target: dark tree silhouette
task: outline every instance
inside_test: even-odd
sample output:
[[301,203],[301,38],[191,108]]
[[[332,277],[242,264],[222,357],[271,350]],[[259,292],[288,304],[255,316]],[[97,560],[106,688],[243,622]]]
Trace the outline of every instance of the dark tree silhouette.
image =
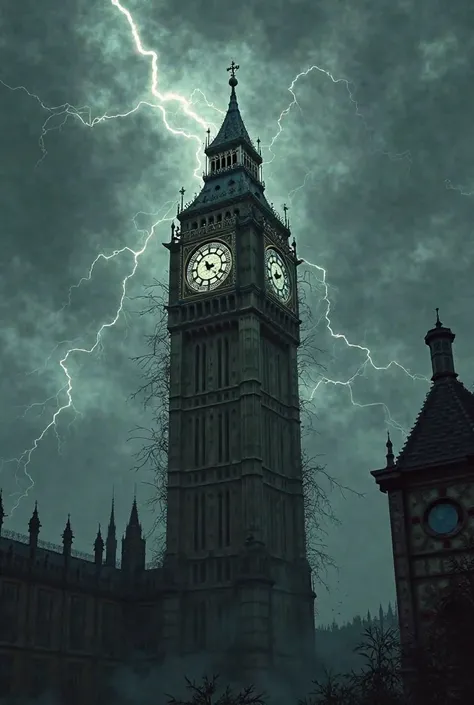
[[[130,440],[141,441],[141,446],[135,456],[135,471],[147,466],[154,468],[153,493],[150,503],[154,510],[154,523],[150,533],[154,538],[154,560],[159,565],[163,556],[165,543],[168,436],[168,405],[170,370],[170,342],[167,326],[168,285],[156,281],[147,287],[145,294],[136,298],[144,303],[139,315],[154,319],[153,331],[146,336],[147,353],[133,358],[141,370],[143,383],[131,398],[141,398],[145,407],[152,410],[152,427],[136,427],[131,433]],[[334,489],[363,496],[342,484],[315,457],[302,450],[302,463],[303,485],[308,560],[315,580],[327,586],[325,578],[330,567],[336,567],[333,559],[328,553],[324,539],[329,523],[339,523],[330,504],[330,494]],[[299,286],[301,329],[301,344],[298,357],[298,374],[306,390],[317,384],[318,377],[317,372],[323,369],[317,358],[322,352],[315,344],[317,327],[308,298],[313,289],[311,273],[305,271],[298,279]],[[315,433],[310,399],[300,399],[303,439]]]
[[251,685],[236,693],[235,694],[229,686],[219,693],[218,681],[219,677],[215,675],[211,678],[204,676],[200,685],[185,677],[186,687],[189,696],[186,700],[176,698],[168,694],[168,705],[266,705],[266,701],[263,694],[259,694],[255,693],[254,686]]
[[314,690],[306,700],[301,701],[300,705],[400,705],[404,703],[400,673],[399,644],[397,632],[391,628],[385,630],[378,625],[371,625],[365,629],[362,641],[354,649],[363,657],[363,665],[361,669],[344,675],[335,675],[327,671],[323,679],[314,682]]
[[399,637],[397,631],[391,627],[386,630],[377,625],[371,625],[365,630],[363,641],[356,647],[356,651],[364,658],[364,666],[360,672],[352,674],[351,679],[361,705],[401,705],[403,701],[402,686],[400,667],[400,656]]

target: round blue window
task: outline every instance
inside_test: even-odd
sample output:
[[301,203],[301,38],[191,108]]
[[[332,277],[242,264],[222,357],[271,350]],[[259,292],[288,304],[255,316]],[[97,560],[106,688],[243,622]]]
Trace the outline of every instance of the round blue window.
[[460,518],[459,511],[456,505],[448,501],[436,503],[429,511],[427,518],[427,524],[432,531],[438,534],[450,534],[457,528]]

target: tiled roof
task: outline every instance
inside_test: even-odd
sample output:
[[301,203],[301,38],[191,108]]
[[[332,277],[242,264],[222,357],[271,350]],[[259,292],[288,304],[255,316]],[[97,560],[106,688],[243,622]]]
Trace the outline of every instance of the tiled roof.
[[228,110],[223,122],[216,136],[209,146],[211,150],[216,147],[222,147],[229,143],[239,139],[243,140],[253,147],[251,140],[242,119],[236,97],[235,90],[232,89]]
[[474,395],[465,388],[463,384],[451,376],[440,379],[433,383],[413,428],[410,433],[404,446],[398,457],[396,465],[401,469],[423,466],[435,465],[444,462],[463,458],[470,454],[474,454]]
[[242,167],[237,167],[230,173],[226,171],[213,177],[205,183],[201,191],[192,202],[185,209],[186,213],[189,214],[196,210],[199,211],[204,208],[215,207],[217,208],[231,199],[247,195],[251,193],[255,195],[264,208],[271,212],[271,208],[266,199],[261,185],[257,185],[247,172]]

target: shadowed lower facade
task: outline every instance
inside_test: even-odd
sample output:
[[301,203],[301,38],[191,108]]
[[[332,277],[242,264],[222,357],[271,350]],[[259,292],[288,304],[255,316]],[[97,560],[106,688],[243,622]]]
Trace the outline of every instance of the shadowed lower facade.
[[178,209],[179,226],[172,225],[169,252],[168,328],[171,339],[167,524],[166,549],[162,567],[145,566],[145,548],[135,500],[122,545],[121,565],[116,560],[117,541],[113,508],[105,540],[99,530],[91,557],[74,553],[70,519],[64,529],[62,546],[45,545],[39,538],[40,518],[35,506],[26,537],[8,532],[0,509],[0,699],[21,694],[33,696],[51,688],[69,705],[107,701],[107,676],[125,664],[144,669],[204,655],[210,668],[236,680],[264,682],[277,672],[282,680],[301,682],[302,674],[310,678],[314,655],[314,595],[306,550],[301,458],[297,358],[300,340],[296,272],[299,263],[286,216],[282,219],[266,200],[259,147],[250,138],[241,117],[236,96],[236,65],[231,65],[229,109],[214,140],[207,139],[204,185],[194,200]]

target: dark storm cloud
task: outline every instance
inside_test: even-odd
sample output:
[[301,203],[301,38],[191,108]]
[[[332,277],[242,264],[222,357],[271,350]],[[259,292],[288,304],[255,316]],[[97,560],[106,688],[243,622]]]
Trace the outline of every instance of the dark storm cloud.
[[[228,98],[225,69],[233,57],[240,64],[238,97],[249,132],[267,147],[278,131],[277,119],[292,98],[287,89],[296,74],[314,64],[331,73],[337,82],[316,69],[296,83],[297,104],[284,119],[272,154],[265,148],[267,195],[277,205],[289,200],[291,220],[301,256],[327,269],[333,330],[370,349],[380,367],[395,358],[413,372],[430,376],[429,356],[422,339],[439,305],[443,321],[457,331],[456,356],[458,371],[467,384],[474,382],[469,360],[474,342],[470,324],[473,252],[471,219],[474,200],[446,185],[474,191],[471,70],[474,60],[474,8],[471,3],[361,2],[247,2],[129,3],[146,47],[159,51],[160,90],[190,94],[198,87],[217,108],[225,109]],[[124,276],[131,271],[132,257],[125,253],[112,262],[99,261],[91,281],[72,291],[71,305],[63,309],[70,285],[86,275],[100,251],[108,254],[125,245],[138,248],[157,211],[185,185],[187,199],[200,187],[194,177],[196,142],[167,134],[158,111],[145,106],[127,118],[102,122],[91,129],[70,117],[62,129],[44,135],[48,154],[38,167],[40,130],[48,114],[35,99],[0,86],[1,214],[0,308],[2,370],[2,456],[8,458],[31,446],[56,408],[55,396],[66,381],[57,362],[69,347],[60,340],[91,348],[99,326],[115,316]],[[103,338],[103,346],[92,357],[76,353],[70,358],[77,418],[69,411],[60,422],[61,454],[53,432],[39,445],[28,466],[37,486],[10,519],[9,526],[24,532],[34,497],[39,499],[43,537],[56,542],[70,510],[78,548],[89,549],[98,522],[106,519],[113,484],[121,523],[126,519],[134,481],[147,482],[151,473],[132,474],[134,444],[126,443],[132,426],[149,422],[139,403],[128,399],[139,383],[139,371],[130,358],[145,350],[143,336],[154,324],[136,315],[144,285],[162,277],[168,260],[161,244],[168,236],[168,225],[159,228],[133,279],[125,303],[126,314]],[[397,424],[410,428],[429,385],[409,378],[398,368],[376,372],[369,367],[353,384],[353,400],[371,407],[353,407],[348,387],[322,384],[314,395],[314,434],[305,441],[311,453],[320,455],[331,474],[365,494],[365,498],[332,496],[342,526],[329,528],[328,547],[341,569],[330,577],[331,594],[319,591],[320,618],[349,617],[394,597],[386,500],[375,488],[368,471],[384,463],[387,404]],[[13,86],[23,85],[49,105],[90,106],[91,116],[124,114],[143,100],[150,101],[150,62],[136,54],[126,19],[109,3],[9,2],[0,7],[2,80]],[[364,353],[331,338],[325,327],[320,270],[311,270],[314,288],[310,300],[318,325],[319,360],[332,380],[347,381],[363,363]],[[174,107],[170,123],[204,138],[204,131]],[[196,110],[217,125],[222,118],[195,93]],[[17,491],[11,463],[2,469],[2,483],[8,493]],[[50,398],[43,415],[38,405],[23,415],[28,404]],[[404,437],[394,429],[394,446],[399,450]],[[56,114],[47,127],[60,127],[63,117]],[[149,490],[141,483],[138,496],[144,501]]]

